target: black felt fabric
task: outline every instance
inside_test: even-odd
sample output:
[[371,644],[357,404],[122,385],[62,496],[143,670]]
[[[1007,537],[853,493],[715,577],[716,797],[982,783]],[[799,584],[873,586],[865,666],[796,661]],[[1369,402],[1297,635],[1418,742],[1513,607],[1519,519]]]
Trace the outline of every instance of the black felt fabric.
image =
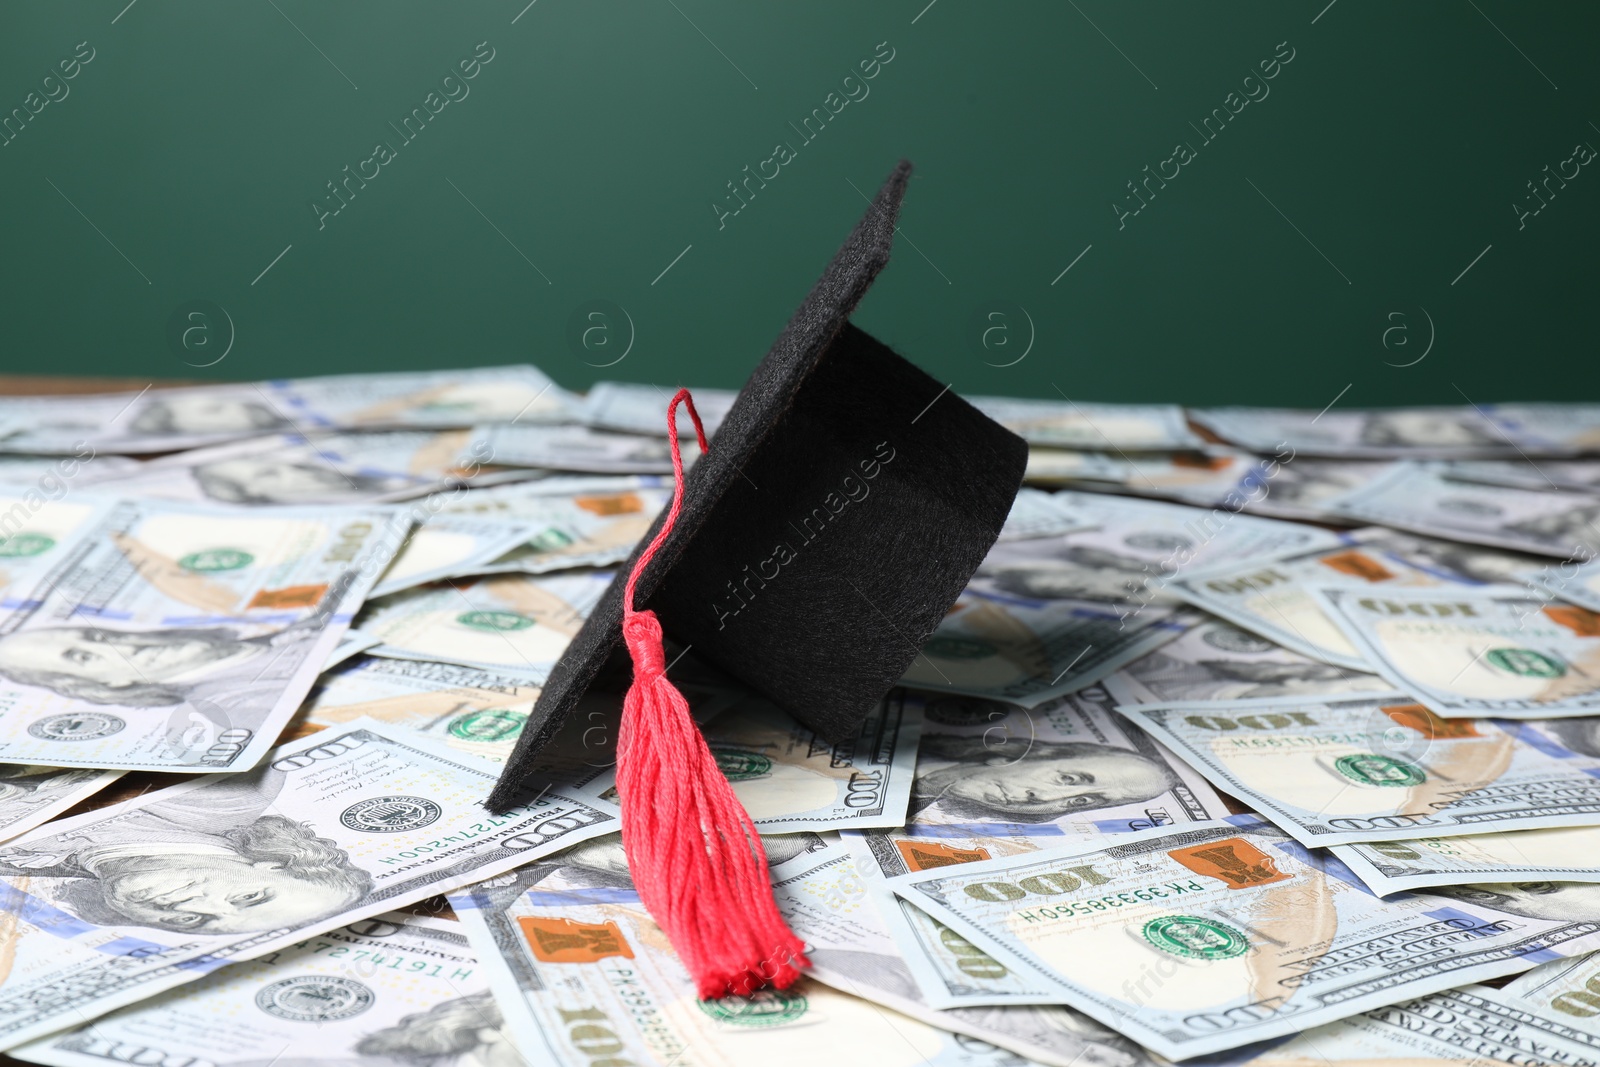
[[[846,738],[906,668],[958,595],[998,535],[1024,472],[1026,444],[846,320],[887,259],[911,165],[900,163],[746,386],[686,482],[684,506],[675,531],[639,582],[637,607],[654,610],[671,639],[759,691],[829,740]],[[492,811],[510,807],[547,761],[538,755],[563,727],[602,667],[619,654],[622,584],[634,561],[630,558],[556,666],[489,801]]]

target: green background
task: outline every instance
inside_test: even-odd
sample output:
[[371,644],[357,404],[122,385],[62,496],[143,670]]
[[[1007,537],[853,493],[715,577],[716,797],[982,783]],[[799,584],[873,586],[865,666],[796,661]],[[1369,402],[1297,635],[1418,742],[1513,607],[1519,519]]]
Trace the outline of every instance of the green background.
[[[893,261],[856,320],[960,392],[1323,407],[1348,386],[1342,405],[1597,398],[1591,307],[1600,168],[1584,167],[1537,216],[1517,219],[1531,182],[1600,136],[1593,49],[1600,27],[1596,5],[1490,1],[1198,3],[894,1],[751,4],[722,0],[498,0],[471,4],[319,0],[86,0],[7,4],[0,22],[0,112],[17,107],[82,40],[96,56],[0,153],[8,225],[0,265],[0,348],[5,372],[236,379],[532,361],[573,389],[603,378],[736,387],[765,351],[897,157],[917,164]],[[391,129],[483,41],[495,58],[409,145]],[[895,56],[810,144],[791,130],[883,42]],[[395,159],[322,228],[310,203],[383,140],[398,146]],[[1283,43],[1295,57],[1209,144],[1193,129]],[[797,156],[742,212],[719,223],[713,202],[784,140]],[[1113,206],[1182,140],[1198,152],[1137,216],[1119,222]],[[196,299],[220,305],[232,325],[231,348],[220,319],[189,348],[168,340],[169,319]],[[570,323],[594,299],[625,311],[582,345]]]

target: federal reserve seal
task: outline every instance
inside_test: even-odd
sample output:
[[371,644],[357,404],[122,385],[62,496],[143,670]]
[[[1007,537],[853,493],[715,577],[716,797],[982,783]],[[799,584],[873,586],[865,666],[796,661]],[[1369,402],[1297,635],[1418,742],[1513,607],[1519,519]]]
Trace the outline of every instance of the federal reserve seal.
[[41,533],[25,531],[0,539],[0,557],[10,558],[29,557],[38,555],[53,547],[56,543],[55,539]]
[[1559,660],[1531,649],[1506,647],[1493,649],[1484,655],[1485,661],[1496,668],[1519,676],[1553,678],[1564,676],[1568,666]]
[[254,562],[254,557],[251,553],[233,548],[220,547],[190,553],[180,558],[178,562],[181,568],[188,571],[200,573],[223,572],[245,568]]
[[52,741],[80,741],[93,740],[116,734],[125,728],[126,722],[120,717],[105,713],[83,712],[53,715],[37,720],[28,726],[27,732],[35,738]]
[[408,831],[429,825],[441,817],[442,809],[438,804],[426,798],[404,795],[371,798],[357,802],[344,810],[340,818],[342,825],[353,830],[376,833],[395,833]]
[[803,994],[790,990],[769,989],[761,990],[749,997],[729,997],[719,1000],[695,1000],[696,1005],[707,1015],[718,1022],[730,1025],[757,1028],[783,1025],[802,1017],[808,1009],[808,1002]]
[[528,629],[535,625],[534,620],[518,613],[504,611],[476,610],[459,614],[455,620],[458,624],[474,629],[488,631],[514,631]]
[[1363,785],[1393,787],[1408,787],[1418,785],[1426,779],[1425,773],[1413,764],[1388,756],[1364,753],[1341,756],[1334,761],[1335,768],[1343,775],[1351,780]]
[[1168,954],[1190,959],[1217,960],[1238,957],[1250,950],[1250,945],[1246,935],[1231,926],[1209,919],[1185,915],[1169,915],[1150,920],[1144,924],[1141,931],[1147,942],[1157,949]]
[[713,747],[712,751],[718,767],[730,783],[760,778],[769,775],[772,769],[772,760],[762,754],[728,747]]
[[258,991],[255,998],[256,1006],[265,1013],[286,1020],[321,1023],[346,1019],[362,1013],[374,1005],[376,998],[371,988],[357,981],[342,977],[322,975],[307,975],[285,979],[269,984]]
[[528,713],[509,709],[491,708],[466,713],[451,721],[447,728],[450,735],[463,740],[485,742],[495,742],[518,736],[528,717]]

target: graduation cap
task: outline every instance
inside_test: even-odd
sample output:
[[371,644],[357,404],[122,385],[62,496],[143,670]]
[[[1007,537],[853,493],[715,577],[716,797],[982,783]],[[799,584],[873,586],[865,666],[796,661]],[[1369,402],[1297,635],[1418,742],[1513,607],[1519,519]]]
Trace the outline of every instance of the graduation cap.
[[847,319],[888,258],[911,166],[902,160],[754,373],[686,479],[679,473],[681,496],[657,521],[553,669],[487,804],[501,812],[521,801],[547,762],[540,752],[567,727],[579,702],[626,641],[636,669],[618,737],[618,789],[623,805],[623,837],[636,887],[706,996],[750,992],[768,980],[782,988],[798,976],[802,947],[776,914],[756,833],[661,669],[660,632],[762,693],[831,743],[847,739],[911,663],[996,540],[1023,477],[1026,444]]

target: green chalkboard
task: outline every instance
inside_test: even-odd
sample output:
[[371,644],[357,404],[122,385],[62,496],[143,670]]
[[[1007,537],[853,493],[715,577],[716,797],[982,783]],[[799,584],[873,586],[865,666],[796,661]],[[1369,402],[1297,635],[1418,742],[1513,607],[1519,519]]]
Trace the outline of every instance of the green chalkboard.
[[0,272],[0,371],[232,379],[532,361],[574,389],[601,378],[724,386],[741,383],[899,156],[917,164],[893,263],[859,310],[856,321],[965,393],[1308,406],[1600,398],[1591,322],[1600,184],[1595,5],[1498,0],[1299,0],[1216,4],[887,0],[757,4],[718,0],[133,0],[11,1],[0,14],[0,185],[8,209]]

